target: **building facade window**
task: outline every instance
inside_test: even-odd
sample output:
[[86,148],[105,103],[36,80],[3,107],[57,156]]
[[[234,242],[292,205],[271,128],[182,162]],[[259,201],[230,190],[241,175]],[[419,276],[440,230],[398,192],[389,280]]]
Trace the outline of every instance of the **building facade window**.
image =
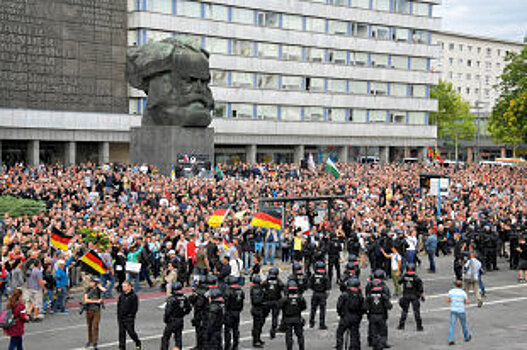
[[282,106],[281,108],[281,112],[280,119],[283,121],[301,121],[301,108],[299,107]]
[[303,77],[297,76],[283,76],[281,80],[282,82],[281,89],[284,90],[294,91],[298,91],[302,90]]
[[212,77],[211,81],[211,85],[218,86],[227,87],[228,85],[228,74],[226,71],[220,70],[211,70],[211,77]]
[[350,109],[349,112],[349,121],[355,123],[366,123],[367,121],[367,110],[363,109]]
[[291,30],[302,31],[303,29],[303,19],[301,16],[295,15],[283,14],[282,17],[282,28]]
[[266,27],[275,28],[279,27],[279,16],[277,13],[271,12],[258,12],[257,22],[258,26],[262,27]]
[[307,17],[306,20],[306,25],[307,31],[312,32],[324,33],[326,30],[326,24],[324,19],[312,17]]
[[328,28],[329,34],[347,36],[348,34],[348,23],[343,21],[333,20],[329,20],[328,23]]
[[324,62],[325,58],[325,53],[324,49],[310,47],[306,49],[306,59],[311,62]]
[[409,14],[410,12],[410,1],[408,0],[394,0],[394,11],[397,13],[405,14]]
[[302,47],[298,46],[288,45],[283,45],[282,48],[282,58],[283,60],[296,61],[301,61],[302,59]]
[[228,40],[224,39],[214,38],[205,38],[205,43],[204,47],[208,52],[218,54],[228,54],[229,52],[229,44]]
[[279,46],[278,44],[268,43],[258,43],[257,45],[257,49],[258,57],[265,58],[269,58],[278,59],[279,57]]
[[355,94],[368,94],[368,83],[365,81],[350,81],[349,84],[350,93]]
[[324,109],[321,107],[307,107],[305,108],[304,109],[304,120],[307,121],[315,121],[317,122],[324,121]]
[[[231,10],[232,18],[232,22],[242,24],[253,25],[254,23],[254,12],[255,11],[246,9],[233,7]],[[179,2],[178,5],[179,7]]]
[[341,123],[346,122],[346,109],[342,108],[328,108],[327,111],[327,120],[331,122],[336,122]]
[[335,93],[345,94],[347,91],[347,82],[346,80],[338,79],[328,79],[328,92]]
[[231,103],[231,118],[240,119],[253,119],[253,105],[251,104]]
[[232,72],[232,87],[241,88],[252,88],[253,86],[253,75],[252,73],[242,72]]
[[257,87],[260,89],[273,89],[275,90],[279,88],[278,81],[278,75],[270,74],[258,74],[257,79]]
[[226,22],[228,21],[228,9],[226,6],[214,4],[206,3],[204,3],[204,17],[207,19]]
[[278,107],[275,105],[258,105],[257,108],[257,119],[264,120],[272,120],[276,121],[277,120],[278,112]]
[[192,0],[178,0],[176,10],[177,8],[177,14],[183,16],[198,18],[202,17],[201,16],[201,2]]

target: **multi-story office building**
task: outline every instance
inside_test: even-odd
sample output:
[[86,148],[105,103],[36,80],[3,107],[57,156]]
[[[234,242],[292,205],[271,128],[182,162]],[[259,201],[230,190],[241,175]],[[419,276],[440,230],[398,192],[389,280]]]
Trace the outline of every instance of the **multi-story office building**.
[[429,98],[430,86],[438,83],[439,73],[432,71],[431,61],[440,57],[439,47],[432,45],[432,33],[440,29],[440,19],[434,16],[434,8],[440,0],[162,0],[93,0],[90,5],[82,6],[76,1],[47,6],[42,3],[7,0],[0,8],[0,64],[2,68],[0,84],[0,142],[4,162],[27,161],[31,163],[62,161],[69,163],[91,160],[100,161],[129,161],[130,128],[140,125],[146,101],[142,92],[126,87],[124,72],[126,46],[143,44],[149,41],[180,35],[189,37],[211,53],[212,88],[216,103],[214,114],[216,161],[266,161],[285,162],[298,161],[311,152],[320,161],[331,153],[344,162],[364,155],[377,156],[384,160],[423,155],[426,147],[436,143],[437,128],[428,124],[428,114],[437,109],[437,101]]
[[[129,45],[138,45],[174,36],[189,36],[211,53],[212,89],[217,104],[214,118],[216,161],[242,160],[290,162],[299,160],[309,153],[322,160],[329,152],[346,161],[368,154],[387,159],[418,155],[427,146],[435,143],[436,127],[428,125],[428,114],[437,109],[437,101],[429,99],[430,85],[437,84],[439,75],[431,71],[431,60],[439,57],[439,49],[431,43],[431,33],[439,29],[440,19],[433,16],[433,8],[441,2],[437,0],[315,0],[311,1],[289,0],[212,0],[202,1],[180,0],[129,0]],[[147,100],[142,92],[130,89],[130,113],[142,114]]]
[[431,68],[441,74],[441,79],[452,83],[455,90],[467,101],[472,105],[472,111],[476,117],[476,137],[474,142],[463,142],[463,158],[470,160],[474,158],[473,154],[476,153],[476,158],[487,159],[492,159],[497,156],[504,156],[511,155],[512,150],[503,145],[495,145],[490,138],[486,128],[488,117],[500,92],[494,88],[500,81],[500,77],[506,64],[505,58],[509,52],[519,53],[524,47],[524,43],[442,31],[432,33],[432,44],[440,46],[442,54],[439,59],[432,60]]

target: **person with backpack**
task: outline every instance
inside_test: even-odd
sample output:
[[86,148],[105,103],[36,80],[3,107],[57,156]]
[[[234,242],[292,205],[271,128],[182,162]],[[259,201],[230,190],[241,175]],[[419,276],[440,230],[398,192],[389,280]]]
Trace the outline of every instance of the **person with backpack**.
[[349,330],[351,335],[350,344],[350,350],[360,350],[360,326],[363,314],[364,314],[364,299],[360,285],[360,281],[357,277],[352,276],[345,283],[346,287],[340,296],[337,302],[337,312],[340,318],[336,334],[337,343],[336,348],[338,350],[343,350],[344,336],[346,330]]
[[415,271],[416,269],[415,264],[409,263],[405,274],[400,278],[400,283],[403,287],[403,294],[399,302],[402,311],[398,327],[399,331],[404,329],[406,320],[410,305],[412,305],[416,324],[417,331],[423,331],[422,321],[420,311],[420,302],[425,300],[422,280],[417,275]]
[[287,294],[281,301],[281,307],[284,319],[286,337],[286,350],[293,350],[293,331],[297,337],[299,350],[304,350],[304,321],[302,317],[302,312],[307,309],[307,304],[298,287],[297,283],[293,280],[289,280],[287,286]]
[[[228,282],[229,286],[226,291],[225,296],[225,325],[224,329],[225,345],[225,350],[238,350],[239,340],[240,332],[239,334],[240,314],[243,309],[245,296],[243,289],[239,284],[239,279],[233,276],[228,276]],[[231,346],[231,338],[232,340],[232,349]]]
[[169,346],[170,338],[174,335],[176,347],[182,349],[182,335],[184,324],[184,317],[190,313],[192,309],[190,301],[183,293],[183,284],[179,280],[170,285],[171,295],[167,300],[163,321],[166,325],[163,334],[161,344],[161,350],[168,350]]
[[[25,323],[29,321],[29,319],[27,315],[24,301],[22,297],[23,293],[21,289],[16,289],[13,293],[7,305],[7,309],[1,315],[4,321],[3,326],[5,334],[10,337],[10,340],[8,350],[23,350],[23,337],[25,330]],[[4,322],[10,320],[10,322]]]

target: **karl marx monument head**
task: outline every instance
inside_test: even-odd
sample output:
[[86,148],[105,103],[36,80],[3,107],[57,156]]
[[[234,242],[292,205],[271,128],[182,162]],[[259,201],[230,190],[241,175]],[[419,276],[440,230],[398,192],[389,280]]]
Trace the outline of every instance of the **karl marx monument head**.
[[210,79],[208,53],[195,45],[178,38],[168,38],[158,42],[149,43],[138,47],[129,48],[127,52],[127,79],[133,87],[142,90],[148,95],[146,112],[143,121],[143,125],[164,125],[190,127],[207,127],[211,121],[211,112],[214,106],[212,94],[208,86]]

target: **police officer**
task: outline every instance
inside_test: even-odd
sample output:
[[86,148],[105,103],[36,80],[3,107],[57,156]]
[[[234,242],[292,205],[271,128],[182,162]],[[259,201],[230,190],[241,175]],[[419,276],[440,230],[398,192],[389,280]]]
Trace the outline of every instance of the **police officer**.
[[286,328],[286,344],[287,350],[293,350],[293,330],[296,335],[298,342],[299,350],[304,350],[304,338],[303,331],[304,321],[301,316],[301,314],[307,307],[306,302],[302,295],[299,291],[296,282],[293,280],[289,280],[287,287],[287,296],[282,299],[281,306],[284,317],[284,320]]
[[410,304],[412,305],[417,329],[417,331],[423,331],[422,321],[420,313],[420,300],[424,301],[424,292],[422,280],[417,275],[415,271],[415,264],[408,264],[407,271],[400,279],[400,283],[403,287],[403,295],[399,301],[402,311],[398,329],[403,330],[404,328]]
[[[239,334],[240,314],[243,309],[245,294],[241,287],[238,283],[238,279],[231,275],[227,280],[229,286],[227,288],[224,300],[225,304],[225,327],[224,331],[225,337],[225,345],[224,350],[237,350],[239,343]],[[232,349],[231,346],[231,334],[232,336]]]
[[204,331],[206,316],[208,305],[208,300],[206,296],[208,289],[206,278],[206,276],[197,279],[196,288],[193,295],[189,299],[194,308],[194,316],[192,320],[192,324],[195,328],[196,340],[196,346],[192,349],[197,350],[203,350],[205,337]]
[[207,311],[207,315],[205,331],[206,336],[205,349],[218,350],[222,350],[222,330],[224,322],[224,309],[222,293],[219,288],[213,288],[209,293],[209,305]]
[[253,317],[253,324],[252,333],[253,343],[253,347],[258,348],[263,348],[265,343],[261,340],[261,335],[267,313],[265,302],[265,292],[262,286],[262,280],[260,275],[254,275],[252,279],[253,286],[252,286],[250,291],[251,303],[251,313]]
[[[340,288],[341,292],[342,292],[346,291],[347,287],[347,283],[348,279],[352,277],[356,277],[359,278],[360,276],[360,265],[357,258],[357,260],[353,260],[349,260],[345,267],[342,280],[341,279]],[[350,256],[350,259],[353,257],[354,256]]]
[[459,233],[454,233],[454,262],[453,267],[456,278],[456,280],[462,280],[462,275],[464,263],[465,253],[466,246]]
[[[298,263],[294,263],[292,269],[292,274],[289,275],[287,281],[294,281],[297,286],[297,293],[303,294],[307,290],[308,284],[308,280],[307,276],[303,273],[302,269],[302,265]],[[282,313],[282,317],[278,331],[282,333],[285,332],[284,316]],[[285,289],[285,293],[287,294],[289,290]]]
[[273,267],[269,270],[268,277],[264,283],[263,282],[263,287],[265,295],[265,301],[268,308],[271,313],[272,319],[272,323],[270,333],[271,340],[275,338],[278,325],[279,314],[280,306],[280,301],[283,295],[284,287],[283,283],[278,277],[279,273],[279,269],[277,267]]
[[351,335],[350,344],[350,350],[360,350],[360,325],[362,317],[364,313],[364,299],[360,285],[360,281],[357,277],[353,276],[346,281],[346,288],[339,298],[337,304],[337,312],[340,318],[336,334],[337,342],[336,350],[343,350],[343,337],[346,330],[349,330]]
[[341,246],[339,241],[335,233],[331,233],[330,238],[327,249],[328,251],[328,271],[330,284],[332,283],[333,269],[335,267],[337,278],[337,285],[341,280],[341,274],[339,260],[340,256]]
[[384,271],[380,270],[375,271],[373,280],[368,285],[365,301],[365,308],[368,313],[369,325],[369,335],[372,346],[374,350],[379,350],[392,347],[387,344],[388,330],[387,326],[388,312],[392,307],[390,300],[390,292],[383,279],[377,277],[383,277]]
[[170,288],[171,290],[171,295],[168,299],[166,304],[163,322],[166,324],[161,341],[161,350],[168,350],[170,339],[173,333],[175,340],[175,346],[182,349],[182,334],[184,323],[184,316],[190,313],[192,308],[189,299],[182,293],[183,286],[179,281],[171,284]]
[[310,328],[313,328],[315,324],[315,316],[318,306],[320,309],[320,316],[319,329],[325,330],[327,327],[325,323],[326,304],[327,298],[327,293],[330,288],[330,282],[327,276],[324,262],[317,262],[315,265],[315,272],[310,278],[309,282],[309,286],[313,291],[311,302],[310,323]]

